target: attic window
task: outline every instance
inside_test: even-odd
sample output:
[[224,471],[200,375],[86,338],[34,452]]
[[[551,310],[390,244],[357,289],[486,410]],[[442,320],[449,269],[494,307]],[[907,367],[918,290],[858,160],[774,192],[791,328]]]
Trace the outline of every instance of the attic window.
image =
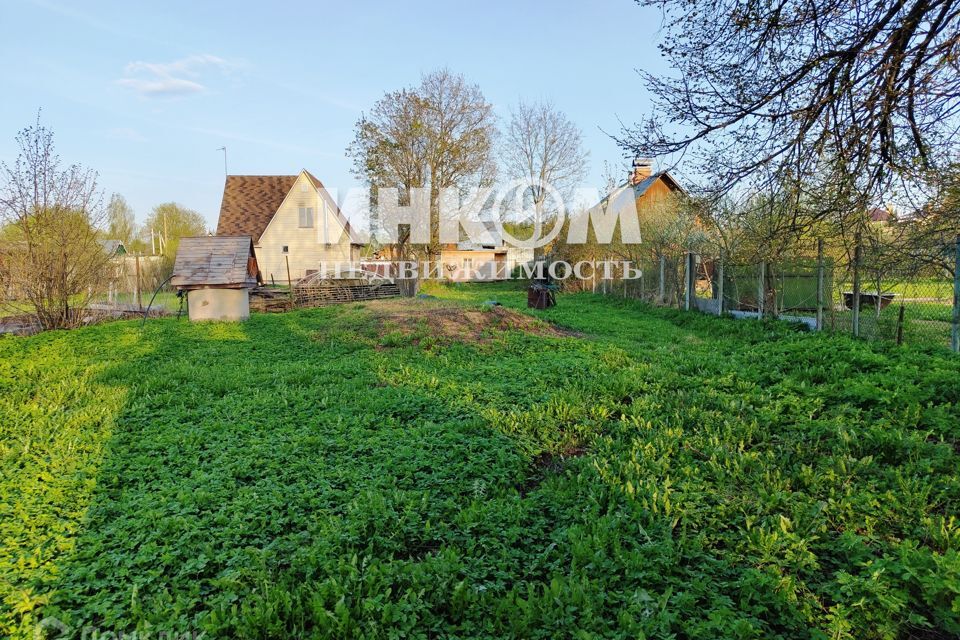
[[299,228],[313,228],[313,207],[299,207]]
[[300,186],[301,186],[301,192],[303,193],[307,193],[308,191],[308,184],[307,186],[306,182],[302,182]]

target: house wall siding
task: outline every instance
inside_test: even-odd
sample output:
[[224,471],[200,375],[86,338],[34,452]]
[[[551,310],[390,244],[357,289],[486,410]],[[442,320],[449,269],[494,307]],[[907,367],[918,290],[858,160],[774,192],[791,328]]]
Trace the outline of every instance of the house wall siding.
[[[477,250],[445,250],[441,252],[440,261],[443,267],[443,274],[446,279],[456,281],[481,280],[494,280],[505,279],[508,275],[506,267],[506,254],[502,252]],[[470,260],[472,264],[470,273],[463,271],[464,259]]]
[[648,187],[645,193],[636,199],[638,211],[646,206],[650,206],[671,196],[675,193],[661,177]]
[[[289,258],[291,279],[295,280],[305,276],[309,270],[319,270],[321,263],[354,262],[359,258],[358,248],[350,244],[349,236],[337,218],[332,206],[305,175],[301,174],[255,246],[255,250],[262,277],[265,282],[287,283],[287,270],[285,257]],[[299,211],[300,207],[311,207],[313,211],[313,228],[300,228]],[[284,255],[283,246],[288,246],[288,253]]]

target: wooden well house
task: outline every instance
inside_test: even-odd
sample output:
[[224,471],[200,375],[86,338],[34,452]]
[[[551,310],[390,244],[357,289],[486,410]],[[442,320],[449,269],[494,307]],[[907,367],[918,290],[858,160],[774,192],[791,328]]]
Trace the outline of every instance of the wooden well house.
[[182,237],[179,244],[171,283],[179,290],[187,292],[188,313],[190,320],[243,320],[249,317],[249,291],[258,284],[259,278],[257,263],[251,238],[247,236]]

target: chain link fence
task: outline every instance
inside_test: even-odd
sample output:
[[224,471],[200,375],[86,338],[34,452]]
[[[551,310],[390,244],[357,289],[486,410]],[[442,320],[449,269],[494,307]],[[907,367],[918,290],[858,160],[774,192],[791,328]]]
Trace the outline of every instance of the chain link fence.
[[960,239],[944,243],[942,260],[906,256],[858,243],[849,251],[825,250],[823,241],[818,241],[806,251],[792,252],[767,261],[748,261],[691,253],[670,256],[656,255],[630,262],[640,277],[624,278],[623,268],[611,270],[608,278],[599,268],[595,277],[577,286],[597,293],[641,300],[652,304],[746,319],[776,318],[805,324],[812,330],[822,330],[872,340],[945,347],[960,351]]

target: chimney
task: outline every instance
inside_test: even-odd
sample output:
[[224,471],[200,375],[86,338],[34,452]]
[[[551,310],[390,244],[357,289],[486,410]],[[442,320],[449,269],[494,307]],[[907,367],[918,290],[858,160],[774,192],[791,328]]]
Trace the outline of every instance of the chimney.
[[649,158],[636,157],[632,163],[632,169],[629,176],[629,180],[631,185],[635,186],[652,175],[652,160]]

